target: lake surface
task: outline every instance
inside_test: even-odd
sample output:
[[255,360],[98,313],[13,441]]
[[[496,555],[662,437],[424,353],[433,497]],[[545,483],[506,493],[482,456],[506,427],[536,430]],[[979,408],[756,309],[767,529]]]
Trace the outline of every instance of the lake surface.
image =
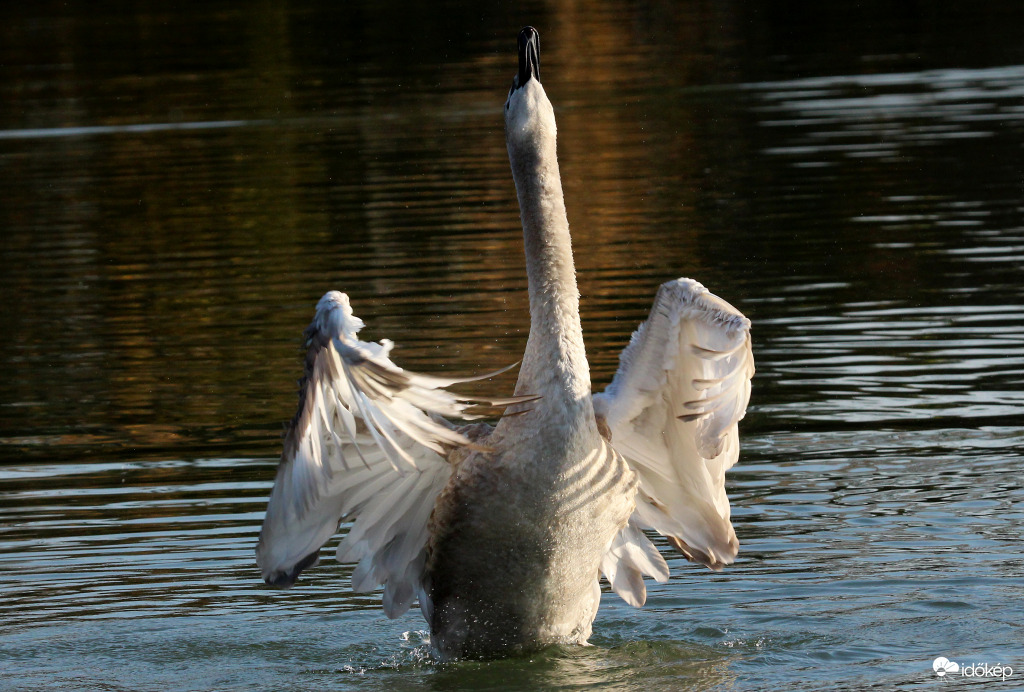
[[[414,8],[307,2],[239,9],[218,2],[185,10],[21,4],[0,21],[0,366],[0,690],[503,689],[902,689],[979,684],[1010,690],[1024,679],[1024,134],[1024,7],[997,1],[986,9],[866,2],[853,9],[743,8],[731,3],[518,5],[494,11],[443,3]],[[473,374],[518,361],[529,328],[519,215],[504,145],[501,109],[516,64],[515,35],[528,22],[541,30],[544,83],[557,111],[561,160],[595,390],[603,389],[661,281],[695,277],[753,319],[757,373],[741,436],[744,452],[727,480],[741,549],[738,562],[718,575],[686,562],[659,542],[673,573],[637,610],[605,592],[590,648],[552,649],[524,659],[439,666],[429,659],[418,612],[388,621],[375,594],[352,594],[348,567],[327,559],[289,592],[263,586],[252,555],[301,369],[301,334],[320,295],[333,288],[349,293],[369,339],[391,338],[397,363],[418,371]],[[931,664],[936,657],[1015,668],[1010,679],[937,678]],[[479,391],[512,392],[513,372]]]

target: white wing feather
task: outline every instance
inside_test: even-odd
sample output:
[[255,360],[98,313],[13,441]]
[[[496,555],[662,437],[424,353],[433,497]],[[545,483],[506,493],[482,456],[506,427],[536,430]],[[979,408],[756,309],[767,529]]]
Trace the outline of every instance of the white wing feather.
[[476,404],[504,405],[514,400],[485,400],[455,396],[442,388],[479,378],[437,378],[404,371],[389,360],[391,342],[367,343],[355,336],[364,323],[352,314],[347,295],[332,290],[319,301],[314,321],[306,332],[309,343],[305,376],[301,382],[299,410],[289,429],[256,552],[264,579],[271,584],[290,587],[302,570],[316,563],[320,548],[336,532],[342,519],[355,521],[336,551],[340,562],[359,562],[351,580],[356,591],[367,591],[383,584],[385,612],[395,618],[409,608],[420,585],[429,516],[437,497],[452,474],[445,450],[474,443],[433,416],[476,418],[465,410]]
[[627,524],[613,539],[602,560],[600,568],[602,573],[611,585],[614,591],[630,605],[637,607],[642,606],[646,599],[646,588],[643,581],[643,574],[651,576],[658,582],[663,583],[669,579],[668,566],[664,559],[635,521],[631,519]]
[[[613,447],[623,455],[640,480],[636,509],[631,521],[613,541],[601,567],[616,591],[629,603],[643,602],[643,582],[618,576],[624,566],[658,578],[659,563],[652,564],[656,571],[638,566],[636,559],[624,560],[628,545],[647,554],[649,542],[639,527],[657,530],[687,557],[716,570],[734,561],[739,545],[730,520],[730,508],[724,485],[724,473],[738,460],[738,422],[745,415],[754,368],[748,321],[740,312],[693,280],[679,279],[661,285],[648,320],[639,327],[621,356],[619,371],[605,392],[594,396],[595,413],[606,423]],[[623,589],[616,588],[616,576],[622,583]]]

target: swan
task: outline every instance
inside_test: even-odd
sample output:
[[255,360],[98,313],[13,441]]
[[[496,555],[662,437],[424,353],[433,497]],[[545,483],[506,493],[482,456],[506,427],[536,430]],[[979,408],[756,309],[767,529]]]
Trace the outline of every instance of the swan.
[[[622,351],[618,372],[604,392],[592,394],[579,313],[579,296],[556,154],[556,126],[552,106],[540,81],[539,34],[528,26],[518,36],[519,67],[504,107],[507,147],[521,211],[528,282],[531,327],[513,397],[485,399],[461,396],[449,388],[476,378],[432,377],[399,368],[391,359],[392,342],[362,342],[357,335],[362,326],[345,294],[333,290],[322,297],[305,335],[308,347],[298,410],[289,427],[255,554],[266,583],[287,587],[318,560],[319,551],[344,521],[353,522],[337,549],[337,560],[356,564],[350,582],[357,593],[381,587],[385,615],[395,619],[417,602],[429,626],[432,653],[442,660],[506,656],[553,644],[586,644],[599,606],[602,574],[616,594],[635,607],[646,602],[645,574],[662,583],[670,577],[666,562],[644,530],[657,531],[687,558],[715,570],[733,562],[738,549],[723,477],[739,456],[738,422],[745,414],[754,370],[748,318],[695,281],[682,278],[661,285],[649,316]],[[479,421],[480,406],[502,407],[505,412],[494,427]]]

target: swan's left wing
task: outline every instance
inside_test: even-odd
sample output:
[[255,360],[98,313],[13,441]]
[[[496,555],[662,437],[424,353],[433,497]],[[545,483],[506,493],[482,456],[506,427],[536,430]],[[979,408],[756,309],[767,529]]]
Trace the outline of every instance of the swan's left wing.
[[319,301],[315,319],[305,333],[308,340],[305,374],[300,384],[300,407],[289,428],[256,553],[264,579],[271,584],[290,587],[302,570],[316,563],[321,546],[336,532],[342,519],[355,521],[337,551],[339,561],[359,563],[352,576],[353,589],[364,592],[383,584],[385,612],[395,618],[409,608],[420,585],[429,516],[437,497],[450,476],[449,450],[476,445],[440,416],[474,419],[466,409],[479,404],[504,405],[520,400],[483,400],[451,394],[444,387],[478,378],[459,379],[424,376],[401,369],[389,360],[390,342],[372,343],[360,341],[355,334],[364,324],[352,314],[347,295],[332,290]]
[[[724,485],[724,473],[736,462],[739,453],[738,422],[745,414],[754,367],[749,331],[751,323],[740,312],[693,280],[681,279],[661,285],[648,320],[639,327],[621,356],[619,371],[605,392],[593,396],[595,411],[614,448],[623,455],[640,480],[636,510],[630,522],[611,544],[602,569],[617,592],[630,603],[643,604],[644,594],[640,571],[661,580],[668,574],[651,554],[652,546],[639,528],[653,528],[667,537],[687,558],[717,570],[734,561],[739,545],[730,520],[730,508]],[[617,588],[608,570],[615,571],[622,588]],[[626,576],[617,575],[626,568]]]

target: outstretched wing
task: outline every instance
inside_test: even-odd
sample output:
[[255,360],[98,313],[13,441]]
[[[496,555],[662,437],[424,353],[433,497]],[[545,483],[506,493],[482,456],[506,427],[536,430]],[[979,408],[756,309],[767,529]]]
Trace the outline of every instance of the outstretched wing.
[[[613,542],[601,570],[627,570],[627,576],[618,576],[626,602],[644,601],[640,571],[659,579],[666,575],[655,560],[650,566],[641,563],[652,547],[638,527],[656,529],[689,559],[717,570],[734,561],[739,545],[730,520],[730,508],[724,485],[724,473],[736,462],[739,453],[738,422],[746,412],[754,368],[748,320],[732,306],[707,291],[699,282],[682,278],[661,285],[648,320],[640,326],[621,355],[618,372],[605,392],[594,396],[595,411],[615,449],[621,453],[639,477],[637,508],[629,524]],[[637,558],[627,562],[615,558],[615,552]]]
[[404,371],[389,360],[391,342],[367,343],[355,336],[364,323],[352,314],[347,295],[332,290],[318,302],[315,319],[306,332],[308,344],[304,377],[300,383],[300,407],[286,435],[284,449],[255,554],[265,580],[274,585],[291,586],[302,570],[316,563],[320,547],[336,532],[342,518],[355,521],[337,551],[339,561],[359,563],[352,576],[353,589],[365,592],[383,584],[385,612],[393,618],[408,610],[418,590],[424,559],[428,520],[435,501],[451,474],[446,452],[454,448],[476,445],[440,417],[476,418],[466,410],[473,405],[506,405],[520,399],[484,400],[450,394],[444,387],[481,378],[437,378]]

